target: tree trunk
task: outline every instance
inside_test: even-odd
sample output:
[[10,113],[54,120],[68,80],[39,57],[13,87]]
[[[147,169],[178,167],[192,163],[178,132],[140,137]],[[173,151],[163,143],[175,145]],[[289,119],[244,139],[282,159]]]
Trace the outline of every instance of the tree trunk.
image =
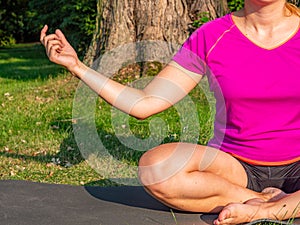
[[227,0],[203,0],[199,1],[191,0],[117,0],[98,0],[98,11],[97,24],[94,36],[86,55],[84,61],[87,65],[91,66],[95,60],[99,58],[103,53],[129,43],[135,43],[147,40],[153,40],[176,44],[182,44],[186,38],[191,34],[191,22],[202,12],[207,12],[211,19],[224,15],[227,11]]

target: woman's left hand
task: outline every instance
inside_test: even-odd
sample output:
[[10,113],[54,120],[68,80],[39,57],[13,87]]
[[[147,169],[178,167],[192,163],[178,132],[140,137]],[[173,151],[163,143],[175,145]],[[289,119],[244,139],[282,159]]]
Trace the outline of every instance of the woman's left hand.
[[45,46],[47,56],[48,56],[49,60],[57,64],[61,65],[65,67],[72,72],[72,68],[74,68],[80,64],[80,60],[79,60],[76,52],[74,49],[67,40],[64,35],[60,30],[56,30],[54,34],[47,35],[48,26],[46,24],[42,30],[41,29],[40,39],[41,43]]

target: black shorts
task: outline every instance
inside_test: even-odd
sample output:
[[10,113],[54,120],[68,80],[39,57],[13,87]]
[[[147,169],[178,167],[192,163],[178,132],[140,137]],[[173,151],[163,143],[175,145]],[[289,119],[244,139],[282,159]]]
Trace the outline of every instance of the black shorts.
[[274,187],[278,188],[287,193],[292,193],[296,191],[300,190],[300,161],[291,164],[279,166],[262,166],[252,165],[245,162],[239,160],[246,172],[248,177],[248,181],[247,188],[255,191],[260,192],[265,188],[270,187]]

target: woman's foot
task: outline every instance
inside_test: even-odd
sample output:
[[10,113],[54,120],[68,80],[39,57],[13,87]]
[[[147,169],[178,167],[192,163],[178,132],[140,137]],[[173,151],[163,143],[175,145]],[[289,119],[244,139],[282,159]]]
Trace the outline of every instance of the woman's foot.
[[261,193],[264,197],[264,199],[268,202],[278,201],[278,200],[287,196],[289,194],[287,194],[281,190],[277,188],[269,187],[267,188],[265,188]]
[[288,195],[279,189],[275,188],[265,188],[261,193],[261,198],[257,198],[251,199],[243,203],[231,203],[224,207],[220,213],[218,217],[214,222],[215,225],[220,225],[237,224],[254,221],[258,219],[269,218],[269,210],[265,207],[267,202],[268,203],[274,202]]

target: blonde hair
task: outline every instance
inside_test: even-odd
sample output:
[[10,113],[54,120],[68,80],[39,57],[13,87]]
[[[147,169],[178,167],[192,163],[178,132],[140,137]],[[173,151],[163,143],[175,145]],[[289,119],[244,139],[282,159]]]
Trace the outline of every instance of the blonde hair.
[[288,11],[289,11],[290,15],[294,15],[292,14],[299,16],[300,18],[300,8],[299,8],[294,4],[287,2],[286,2],[285,6]]

